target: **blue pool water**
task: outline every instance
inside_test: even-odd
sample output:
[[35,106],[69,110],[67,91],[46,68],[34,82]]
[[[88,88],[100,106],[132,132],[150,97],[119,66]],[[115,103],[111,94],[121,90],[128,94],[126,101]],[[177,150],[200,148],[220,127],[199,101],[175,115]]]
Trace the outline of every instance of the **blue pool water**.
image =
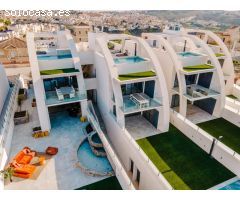
[[117,64],[128,63],[138,63],[143,61],[147,61],[146,60],[138,56],[134,56],[130,57],[126,57],[118,58],[114,58],[114,62]]
[[111,172],[112,170],[111,164],[109,162],[107,158],[108,157],[99,157],[95,155],[92,151],[90,146],[87,140],[85,140],[79,148],[78,151],[78,158],[81,164],[88,168],[89,169],[94,170],[98,172]]
[[234,182],[219,189],[220,190],[240,190],[240,180],[238,180]]
[[198,56],[200,55],[192,52],[181,52],[177,54],[183,57],[189,57],[194,56]]
[[72,58],[72,55],[70,54],[67,54],[63,55],[53,55],[55,56],[49,55],[41,55],[37,56],[38,60],[55,60],[59,59]]

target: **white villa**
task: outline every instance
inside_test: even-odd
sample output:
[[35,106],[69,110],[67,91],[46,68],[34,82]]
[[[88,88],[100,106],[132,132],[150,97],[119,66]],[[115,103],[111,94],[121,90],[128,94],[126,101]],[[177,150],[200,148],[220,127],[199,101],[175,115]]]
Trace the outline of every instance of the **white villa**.
[[[1,170],[5,167],[23,147],[27,146],[39,152],[44,152],[47,147],[58,147],[58,154],[46,160],[45,165],[40,167],[32,177],[25,179],[13,177],[13,182],[1,180],[1,189],[77,189],[115,177],[121,188],[131,190],[140,189],[159,189],[163,190],[182,189],[220,189],[236,182],[240,182],[239,150],[232,144],[224,144],[225,140],[219,141],[220,137],[203,128],[199,123],[205,123],[224,118],[227,127],[232,126],[230,130],[239,131],[239,125],[236,121],[240,115],[226,108],[226,95],[232,94],[232,73],[227,50],[222,46],[219,53],[226,55],[221,57],[226,58],[222,66],[213,49],[202,39],[181,30],[181,26],[168,27],[161,33],[147,33],[139,37],[122,34],[108,34],[100,32],[88,32],[88,42],[83,45],[75,43],[69,30],[55,32],[27,33],[27,40],[28,50],[31,69],[33,86],[25,89],[28,93],[20,108],[29,111],[29,122],[15,126],[11,125],[12,129],[6,129],[7,125],[13,123],[13,117],[17,107],[17,95],[21,83],[12,85],[14,93],[10,96],[13,100],[8,101],[9,85],[5,74],[1,72],[1,93],[0,106],[1,136],[5,134],[7,139],[1,141],[7,141],[7,145],[1,145]],[[49,136],[41,138],[32,138],[35,127],[44,132],[49,132]],[[15,107],[8,112],[5,111],[11,101]],[[32,99],[36,99],[36,107],[31,106]]]

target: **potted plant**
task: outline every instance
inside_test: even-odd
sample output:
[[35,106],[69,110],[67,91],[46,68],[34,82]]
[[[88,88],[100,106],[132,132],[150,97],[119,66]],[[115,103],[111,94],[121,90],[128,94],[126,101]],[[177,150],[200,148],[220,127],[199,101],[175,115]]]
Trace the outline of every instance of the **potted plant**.
[[5,169],[0,171],[0,174],[2,174],[4,178],[4,180],[5,180],[9,179],[10,181],[11,182],[12,182],[12,178],[13,174],[14,173],[13,168],[9,167]]

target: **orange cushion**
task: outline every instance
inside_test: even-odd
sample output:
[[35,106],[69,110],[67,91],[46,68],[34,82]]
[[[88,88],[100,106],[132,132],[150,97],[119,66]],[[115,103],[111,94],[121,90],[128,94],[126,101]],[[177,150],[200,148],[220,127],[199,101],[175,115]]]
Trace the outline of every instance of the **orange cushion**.
[[32,174],[25,174],[17,173],[13,173],[13,176],[23,178],[30,178]]
[[29,165],[23,165],[22,167],[16,168],[14,170],[15,173],[30,174],[31,174],[35,171],[36,167],[37,166]]
[[14,160],[16,160],[16,162],[19,162],[24,156],[25,155],[23,151],[21,151],[15,156]]
[[29,164],[33,157],[29,155],[27,155],[23,156],[23,158],[17,163],[22,164]]

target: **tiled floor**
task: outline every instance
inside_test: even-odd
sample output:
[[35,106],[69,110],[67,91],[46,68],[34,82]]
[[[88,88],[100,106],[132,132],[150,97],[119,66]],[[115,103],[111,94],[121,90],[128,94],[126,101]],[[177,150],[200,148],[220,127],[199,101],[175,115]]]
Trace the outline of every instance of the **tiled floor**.
[[23,111],[26,107],[30,114],[30,123],[15,126],[12,143],[10,158],[14,157],[18,151],[20,151],[25,145],[37,151],[43,152],[49,146],[55,146],[59,148],[58,154],[47,161],[44,167],[30,179],[13,178],[13,183],[6,183],[5,189],[16,189],[20,190],[25,189],[74,189],[99,181],[105,177],[90,177],[81,172],[76,166],[77,159],[76,155],[80,140],[84,137],[82,129],[84,124],[80,122],[78,118],[71,118],[65,113],[58,113],[51,117],[52,129],[49,137],[34,139],[31,135],[31,129],[39,124],[38,117],[36,108],[32,108],[31,105],[32,94],[30,92],[28,100],[23,103],[22,109]]
[[126,125],[126,128],[131,135],[136,140],[147,137],[158,134],[161,132],[158,130],[149,122],[143,117],[141,115],[137,115],[135,116],[127,117],[125,121]]
[[200,123],[211,120],[216,118],[205,111],[196,106],[189,104],[188,103],[187,112],[187,119],[188,119],[194,123],[195,124]]

